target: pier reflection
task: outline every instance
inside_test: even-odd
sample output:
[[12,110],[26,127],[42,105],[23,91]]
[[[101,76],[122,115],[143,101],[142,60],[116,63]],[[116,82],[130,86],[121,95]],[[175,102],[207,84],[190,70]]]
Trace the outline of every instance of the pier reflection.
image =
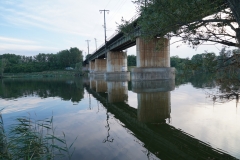
[[108,101],[109,103],[126,102],[128,99],[128,85],[127,81],[107,81],[108,97]]
[[91,76],[89,80],[90,82],[90,89],[91,89],[97,92],[98,93],[103,93],[107,92],[107,84],[105,80],[104,81],[104,77],[95,77]]
[[[143,81],[145,82],[137,81],[131,83],[133,92],[137,93],[138,103],[138,108],[136,109],[130,106],[126,103],[127,97],[126,86],[118,82],[107,82],[108,98],[102,96],[88,87],[86,85],[86,90],[91,94],[106,108],[107,112],[113,114],[115,118],[121,121],[127,129],[131,131],[130,133],[143,143],[145,148],[148,150],[146,156],[149,156],[149,152],[161,159],[235,159],[235,158],[221,150],[213,148],[209,145],[178,129],[165,122],[170,119],[171,109],[171,92],[175,87],[175,81],[168,81],[163,80],[159,81]],[[108,128],[107,140],[110,138],[110,124],[105,128]],[[113,142],[114,137],[112,137],[110,142]],[[125,98],[115,98],[118,97],[124,97],[125,94]]]
[[97,80],[96,83],[96,92],[100,92],[101,93],[102,92],[103,93],[107,92],[107,85],[106,80],[105,82],[102,78],[101,80]]
[[96,91],[96,80],[92,78],[90,78],[90,89],[91,89],[95,91]]
[[138,101],[138,107],[137,111],[138,119],[140,122],[149,123],[159,123],[166,122],[167,119],[169,123],[170,121],[171,105],[171,95],[170,91],[174,90],[175,86],[175,81],[173,80],[160,80],[158,81],[133,81],[132,84],[132,90],[137,93]]

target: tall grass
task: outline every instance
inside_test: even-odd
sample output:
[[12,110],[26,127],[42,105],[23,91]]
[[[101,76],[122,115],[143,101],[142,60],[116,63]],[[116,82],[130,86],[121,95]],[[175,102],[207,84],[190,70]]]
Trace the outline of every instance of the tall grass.
[[[64,132],[62,138],[55,136],[55,130],[53,124],[53,117],[47,119],[41,120],[37,120],[33,119],[29,116],[30,117],[20,117],[16,119],[16,123],[10,126],[10,128],[6,133],[4,126],[4,124],[1,112],[3,110],[0,110],[0,159],[9,160],[22,159],[26,160],[43,159],[51,160],[56,158],[56,157],[60,158],[71,159],[75,149],[71,149],[76,139],[74,141],[70,146],[68,146]],[[72,152],[69,150],[73,150]]]

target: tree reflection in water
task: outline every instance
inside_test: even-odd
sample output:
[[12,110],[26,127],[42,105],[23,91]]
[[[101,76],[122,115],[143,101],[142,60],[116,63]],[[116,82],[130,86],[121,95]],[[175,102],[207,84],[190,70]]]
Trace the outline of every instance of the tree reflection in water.
[[29,96],[37,96],[42,98],[53,97],[59,97],[66,101],[71,100],[72,102],[76,102],[79,103],[83,98],[84,92],[82,79],[59,79],[48,78],[44,79],[3,79],[1,84],[0,85],[0,97],[6,99],[15,99],[20,97]]
[[235,100],[236,102],[236,106],[238,105],[240,93],[240,80],[236,74],[232,75],[226,74],[197,74],[193,75],[184,75],[176,76],[176,87],[181,86],[179,85],[184,84],[191,83],[194,88],[212,89],[210,91],[206,89],[206,93],[207,97],[212,99],[213,103],[217,103],[219,104],[224,103]]

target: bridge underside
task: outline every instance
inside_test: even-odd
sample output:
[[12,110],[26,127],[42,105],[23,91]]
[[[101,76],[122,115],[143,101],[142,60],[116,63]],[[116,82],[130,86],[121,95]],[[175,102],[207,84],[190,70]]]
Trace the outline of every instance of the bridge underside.
[[[100,48],[89,57],[88,60],[85,60],[84,63],[87,64],[91,61],[95,60],[97,58],[101,58],[99,59],[106,58],[107,54],[107,52],[112,51],[121,51],[136,45],[136,40],[134,37],[133,39],[129,37],[124,36],[124,34],[122,33],[118,33],[118,34],[113,37],[113,38],[108,41],[106,45],[107,46],[105,49],[105,45],[100,47]],[[133,34],[135,35],[134,36],[138,35],[138,32],[137,32]]]

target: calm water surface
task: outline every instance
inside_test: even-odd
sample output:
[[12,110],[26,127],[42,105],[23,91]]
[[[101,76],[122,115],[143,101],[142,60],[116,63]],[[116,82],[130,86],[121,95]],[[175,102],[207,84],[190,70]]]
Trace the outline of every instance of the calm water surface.
[[107,82],[99,78],[59,79],[5,79],[1,81],[0,88],[0,107],[5,108],[3,112],[4,123],[6,128],[19,116],[30,115],[39,119],[49,118],[53,115],[57,135],[61,136],[63,131],[66,134],[67,140],[70,144],[76,137],[78,137],[74,144],[75,151],[72,159],[185,159],[240,159],[240,114],[238,110],[237,102],[234,100],[223,103],[214,102],[208,95],[217,93],[218,89],[218,85],[214,79],[201,75],[188,78],[182,78],[178,77],[175,81],[157,81],[135,82],[113,81]]

